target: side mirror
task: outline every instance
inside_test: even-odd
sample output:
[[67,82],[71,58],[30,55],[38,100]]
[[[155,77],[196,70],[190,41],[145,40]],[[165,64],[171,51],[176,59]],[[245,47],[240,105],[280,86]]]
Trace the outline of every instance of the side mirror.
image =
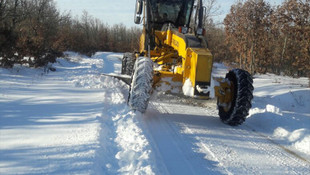
[[143,0],[137,0],[136,3],[135,15],[134,20],[135,24],[140,24],[141,22],[141,16],[143,8]]
[[143,4],[142,0],[137,0],[136,3],[136,13],[137,15],[141,15],[142,14],[142,10]]
[[202,0],[199,0],[197,5],[196,8],[195,23],[195,34],[198,35],[203,35],[204,32],[203,27],[204,23],[203,25],[204,19],[204,7],[202,5]]
[[134,22],[136,23],[134,24],[140,24],[141,22],[141,16],[135,16]]

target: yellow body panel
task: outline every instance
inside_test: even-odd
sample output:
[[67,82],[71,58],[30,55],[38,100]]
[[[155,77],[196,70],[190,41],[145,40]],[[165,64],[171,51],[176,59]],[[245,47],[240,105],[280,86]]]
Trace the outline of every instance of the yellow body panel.
[[183,78],[183,84],[185,80],[189,78],[191,80],[193,87],[196,85],[196,82],[206,82],[210,83],[211,81],[212,63],[213,65],[212,56],[209,50],[204,48],[188,48],[184,63],[183,64],[184,71]]
[[139,52],[141,53],[147,49],[145,47],[144,49],[145,43],[145,32],[143,32],[140,37],[139,44]]
[[[153,50],[151,50],[150,54],[153,61],[160,65],[163,65],[161,70],[157,70],[154,79],[157,79],[153,82],[160,82],[160,79],[171,77],[173,81],[178,81],[184,83],[189,78],[194,88],[197,84],[197,82],[210,85],[213,60],[212,55],[207,48],[191,48],[187,46],[184,35],[175,30],[168,30],[166,31],[156,31],[155,34],[156,35],[155,40],[157,47]],[[147,51],[144,47],[144,39],[145,37],[143,33],[140,40],[140,52],[144,52],[146,55]]]
[[[177,35],[175,30],[173,33],[171,30],[171,36],[172,34],[171,39],[172,37],[170,45],[176,50],[177,50],[180,56],[184,58],[186,57],[186,43],[183,38]],[[170,31],[169,29],[168,31]],[[181,33],[180,35],[182,35]]]

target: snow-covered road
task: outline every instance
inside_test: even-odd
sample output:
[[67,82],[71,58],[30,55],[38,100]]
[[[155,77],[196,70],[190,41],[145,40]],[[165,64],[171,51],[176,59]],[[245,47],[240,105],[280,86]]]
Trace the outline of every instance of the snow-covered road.
[[[0,69],[0,174],[161,174],[184,175],[193,174],[310,174],[310,89],[306,87],[308,82],[306,78],[296,79],[266,74],[256,76],[254,81],[255,95],[249,117],[243,125],[236,127],[228,126],[220,122],[214,100],[209,101],[207,107],[199,107],[167,100],[158,101],[157,98],[153,98],[146,113],[142,114],[131,111],[126,104],[128,93],[128,87],[125,83],[113,78],[101,75],[101,73],[119,73],[121,67],[120,62],[121,54],[98,52],[91,58],[84,57],[73,53],[68,53],[70,60],[58,59],[56,72],[43,73],[43,69],[36,70],[18,66],[11,70]],[[225,66],[215,63],[214,76],[226,74]]]
[[[164,103],[152,103],[153,108],[157,111],[148,115],[148,119],[145,119],[151,135],[154,139],[154,145],[158,147],[159,153],[162,153],[163,161],[169,171],[170,174],[193,174],[302,174],[309,171],[309,161],[306,161],[285,149],[251,127],[247,123],[240,127],[231,127],[219,122],[215,111],[203,109],[204,108]],[[176,166],[175,162],[179,162]],[[182,167],[177,168],[173,166]]]

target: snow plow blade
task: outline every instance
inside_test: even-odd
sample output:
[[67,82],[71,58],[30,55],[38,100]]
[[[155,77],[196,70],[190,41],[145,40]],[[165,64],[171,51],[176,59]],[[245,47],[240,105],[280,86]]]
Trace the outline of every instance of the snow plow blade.
[[132,84],[131,83],[131,76],[127,75],[121,74],[108,73],[108,74],[103,73],[100,75],[112,77],[120,80],[124,82],[128,85]]

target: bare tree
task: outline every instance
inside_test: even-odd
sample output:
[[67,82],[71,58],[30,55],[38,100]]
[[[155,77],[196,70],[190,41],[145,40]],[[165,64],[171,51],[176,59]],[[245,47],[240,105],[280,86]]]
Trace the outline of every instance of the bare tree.
[[232,6],[230,14],[227,15],[224,22],[226,30],[227,38],[228,42],[230,43],[231,51],[235,53],[236,60],[238,60],[240,67],[248,69],[252,74],[257,71],[267,71],[260,68],[265,68],[265,65],[268,60],[270,52],[269,46],[267,41],[270,37],[270,21],[269,19],[272,12],[271,6],[267,3],[262,0],[250,0],[243,3],[238,3]]

